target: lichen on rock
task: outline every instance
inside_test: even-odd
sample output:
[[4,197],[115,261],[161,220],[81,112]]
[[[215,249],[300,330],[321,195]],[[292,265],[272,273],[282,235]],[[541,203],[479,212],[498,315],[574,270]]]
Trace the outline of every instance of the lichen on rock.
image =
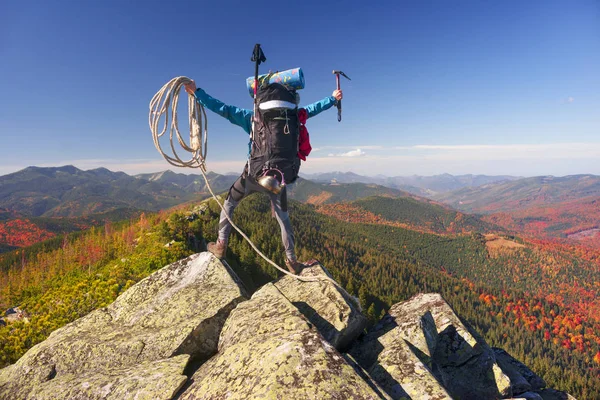
[[214,399],[218,398],[239,399],[261,398],[286,399],[375,399],[380,398],[346,361],[342,355],[335,350],[282,294],[273,284],[267,284],[253,295],[252,299],[239,305],[231,314],[223,329],[219,343],[219,353],[202,365],[192,378],[193,382],[180,399]]
[[[360,335],[366,326],[367,319],[360,310],[357,299],[355,299],[344,290],[325,280],[310,282],[302,282],[290,276],[285,276],[274,284],[288,300],[294,304],[303,315],[314,325],[327,341],[337,349],[341,351],[346,349],[352,341]],[[308,268],[303,269],[300,275],[304,277],[330,276],[324,267],[319,264]]]
[[80,399],[93,400],[115,400],[132,399],[165,400],[172,399],[188,379],[183,373],[190,356],[186,355],[180,355],[168,359],[153,361],[146,361],[131,367],[120,368],[108,371],[74,374],[66,374],[36,386],[31,389],[26,399],[47,400]]

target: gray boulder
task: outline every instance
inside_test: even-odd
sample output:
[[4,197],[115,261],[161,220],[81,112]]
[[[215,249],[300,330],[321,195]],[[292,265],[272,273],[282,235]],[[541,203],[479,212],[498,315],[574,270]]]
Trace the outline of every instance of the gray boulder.
[[409,341],[403,338],[401,332],[404,327],[398,327],[388,314],[380,323],[350,349],[350,353],[384,391],[388,397],[395,400],[406,399],[441,400],[450,400],[453,399],[433,374],[423,354],[415,352]]
[[181,354],[188,354],[199,363],[217,352],[218,339],[221,328],[230,312],[238,303],[246,299],[245,291],[231,270],[209,253],[200,253],[165,267],[139,282],[120,296],[109,306],[95,311],[55,331],[43,342],[35,346],[14,364],[0,371],[0,399],[12,399],[24,398],[30,387],[68,375],[96,372],[100,373],[133,366],[143,362],[161,360]]
[[[328,281],[303,282],[286,275],[274,284],[281,292],[317,329],[326,340],[337,349],[341,351],[346,349],[352,341],[360,335],[366,327],[367,319],[361,312],[358,300],[349,295],[345,290]],[[331,277],[326,269],[319,264],[302,270],[300,275],[305,277],[324,276]]]
[[498,364],[505,374],[510,378],[513,391],[513,395],[523,393],[531,390],[535,391],[546,387],[546,382],[522,363],[514,358],[503,349],[493,348],[494,353]]
[[189,355],[180,355],[168,359],[153,361],[145,361],[131,367],[121,368],[100,372],[83,372],[79,374],[66,374],[33,387],[26,399],[30,400],[54,400],[75,399],[98,400],[147,399],[165,400],[172,399],[185,383],[188,378],[182,373],[188,362]]
[[376,399],[380,398],[346,361],[342,355],[336,351],[283,295],[273,284],[267,284],[253,295],[251,300],[240,304],[231,314],[222,331],[219,343],[219,353],[202,365],[192,378],[192,383],[182,395],[181,399],[299,399]]
[[8,309],[5,313],[5,317],[2,319],[5,321],[5,325],[10,322],[10,323],[20,321],[27,323],[29,322],[29,314],[18,307],[13,307]]
[[407,397],[422,399],[447,399],[455,397],[462,399],[492,399],[504,397],[510,389],[510,382],[495,362],[493,351],[481,340],[476,339],[460,321],[448,305],[439,294],[419,294],[407,301],[394,305],[378,325],[367,335],[355,344],[350,351],[361,364],[378,382],[389,395],[396,399]]

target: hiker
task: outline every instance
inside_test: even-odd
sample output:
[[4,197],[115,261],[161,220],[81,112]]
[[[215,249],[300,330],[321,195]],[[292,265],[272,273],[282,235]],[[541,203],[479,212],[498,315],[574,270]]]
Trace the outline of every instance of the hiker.
[[[296,259],[294,236],[289,217],[287,206],[287,191],[285,185],[277,194],[260,185],[257,179],[263,161],[270,162],[272,154],[268,149],[266,154],[259,152],[260,144],[252,143],[252,128],[253,110],[243,109],[225,104],[209,95],[193,82],[185,85],[186,91],[194,96],[200,104],[227,119],[232,123],[239,126],[251,136],[249,145],[250,159],[241,175],[230,188],[220,216],[217,242],[208,243],[208,250],[220,259],[225,256],[228,241],[232,226],[227,217],[232,218],[234,210],[244,197],[255,192],[268,193],[271,203],[272,209],[280,226],[282,239],[286,255],[286,266],[290,272],[298,274],[305,266]],[[306,118],[313,117],[335,105],[343,96],[341,90],[335,90],[331,96],[302,108],[298,108],[299,97],[295,91],[277,83],[263,84],[259,86],[257,97],[260,117],[256,122],[255,142],[261,141],[266,144],[264,137],[268,131],[271,135],[274,127],[285,135],[295,131],[297,136],[278,136],[287,144],[293,143],[294,148],[286,149],[279,155],[277,171],[282,170],[280,179],[288,184],[295,181],[300,165],[300,158],[305,159],[310,151],[307,134],[301,140],[299,131]],[[273,114],[280,116],[270,119]]]

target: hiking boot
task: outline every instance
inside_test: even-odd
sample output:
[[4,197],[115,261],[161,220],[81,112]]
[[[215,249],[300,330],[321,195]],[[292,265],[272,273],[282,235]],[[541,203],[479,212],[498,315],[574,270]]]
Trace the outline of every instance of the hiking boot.
[[207,246],[207,250],[210,252],[216,257],[220,259],[224,258],[227,248],[227,244],[221,240],[217,240],[217,242],[210,242]]
[[292,261],[293,260],[286,259],[285,264],[289,271],[294,274],[299,274],[305,266],[305,265],[301,263],[296,260]]

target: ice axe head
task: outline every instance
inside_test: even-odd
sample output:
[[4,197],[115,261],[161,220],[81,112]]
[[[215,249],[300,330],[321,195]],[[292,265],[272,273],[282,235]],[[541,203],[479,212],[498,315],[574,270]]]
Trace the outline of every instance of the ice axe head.
[[340,81],[339,79],[340,75],[344,77],[349,80],[351,80],[345,73],[339,70],[333,70],[333,74],[337,76],[336,77],[337,89],[340,90]]
[[348,79],[349,80],[351,80],[345,73],[339,70],[333,70],[333,74],[338,75],[338,76],[341,75]]

